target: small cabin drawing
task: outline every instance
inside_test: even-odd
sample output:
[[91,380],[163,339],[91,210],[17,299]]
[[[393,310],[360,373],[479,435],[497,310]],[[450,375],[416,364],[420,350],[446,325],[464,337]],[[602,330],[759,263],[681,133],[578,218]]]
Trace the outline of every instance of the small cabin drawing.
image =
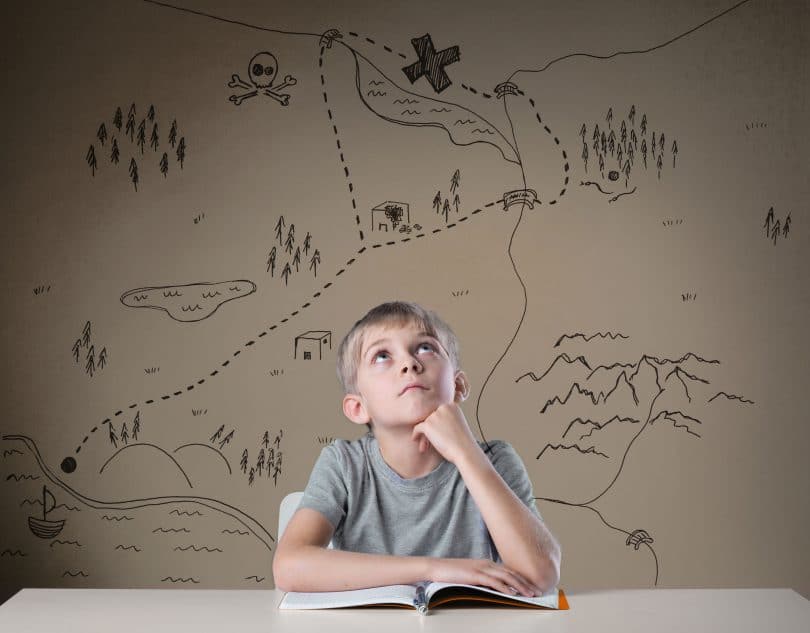
[[410,224],[409,207],[408,203],[392,201],[386,201],[372,208],[371,213],[371,217],[372,231],[389,232],[395,231],[399,225],[406,224]]
[[331,349],[332,331],[309,331],[295,337],[294,352],[294,358],[298,360],[299,356],[304,360],[322,360],[324,356],[324,349]]

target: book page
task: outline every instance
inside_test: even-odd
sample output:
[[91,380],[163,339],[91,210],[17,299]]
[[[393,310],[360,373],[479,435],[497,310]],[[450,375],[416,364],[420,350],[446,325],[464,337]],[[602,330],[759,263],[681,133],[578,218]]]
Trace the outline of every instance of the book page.
[[559,608],[559,598],[558,589],[555,588],[540,596],[528,597],[500,592],[486,587],[460,584],[433,582],[426,585],[426,594],[429,605],[437,592],[442,592],[442,599],[446,594],[456,597],[468,596],[472,598],[477,594],[489,594],[506,600],[556,609]]
[[366,589],[330,592],[287,592],[279,605],[279,609],[324,609],[379,604],[400,604],[412,607],[415,595],[415,587],[411,585],[391,585]]

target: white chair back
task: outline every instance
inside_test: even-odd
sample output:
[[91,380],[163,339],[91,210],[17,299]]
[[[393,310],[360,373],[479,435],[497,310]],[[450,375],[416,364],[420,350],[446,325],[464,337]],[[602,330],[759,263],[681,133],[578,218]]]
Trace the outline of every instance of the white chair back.
[[[277,543],[281,541],[281,537],[289,522],[298,507],[303,496],[303,491],[296,491],[288,494],[284,497],[280,505],[279,512],[279,523],[277,537]],[[332,549],[333,545],[331,540],[327,548]]]

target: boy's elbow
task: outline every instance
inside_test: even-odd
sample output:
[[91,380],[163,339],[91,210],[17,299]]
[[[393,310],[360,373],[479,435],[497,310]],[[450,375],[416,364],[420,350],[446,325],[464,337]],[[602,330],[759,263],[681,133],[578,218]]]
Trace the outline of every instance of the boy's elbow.
[[535,573],[530,580],[544,593],[553,589],[558,586],[560,578],[561,556],[561,552],[558,544],[554,542],[551,547],[544,551],[541,558],[535,569]]
[[273,560],[272,569],[274,583],[276,588],[282,591],[286,592],[291,590],[286,573],[286,568],[284,564],[283,557],[277,550]]
[[278,548],[273,559],[272,569],[274,582],[277,589],[286,592],[300,590],[296,587],[295,572],[295,566],[294,555],[283,548]]

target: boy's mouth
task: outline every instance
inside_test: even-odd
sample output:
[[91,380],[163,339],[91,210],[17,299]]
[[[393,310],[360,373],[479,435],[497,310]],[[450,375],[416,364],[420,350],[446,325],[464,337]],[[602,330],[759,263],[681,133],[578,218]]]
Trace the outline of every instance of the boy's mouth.
[[399,395],[401,396],[402,395],[411,390],[416,389],[427,390],[427,387],[417,383],[411,383],[403,388]]

